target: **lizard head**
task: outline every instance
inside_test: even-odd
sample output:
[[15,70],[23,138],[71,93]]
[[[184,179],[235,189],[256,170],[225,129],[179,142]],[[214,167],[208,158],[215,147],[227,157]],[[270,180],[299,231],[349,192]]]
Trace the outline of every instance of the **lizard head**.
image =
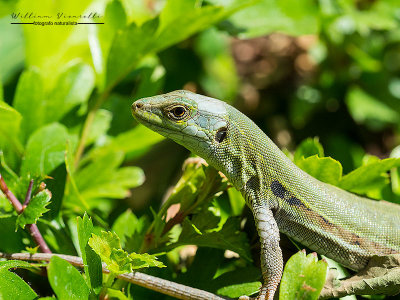
[[187,91],[179,90],[162,95],[145,98],[135,101],[132,105],[132,113],[136,120],[146,126],[162,135],[172,139],[198,155],[202,156],[206,159],[210,157],[214,148],[223,143],[227,135],[227,115],[226,104],[221,101]]

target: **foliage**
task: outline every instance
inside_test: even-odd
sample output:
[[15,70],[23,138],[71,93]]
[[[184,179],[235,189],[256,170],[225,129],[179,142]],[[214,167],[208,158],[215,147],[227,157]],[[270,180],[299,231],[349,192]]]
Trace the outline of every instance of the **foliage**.
[[289,259],[285,267],[285,271],[282,278],[280,293],[279,297],[284,300],[287,299],[317,299],[321,291],[325,281],[327,270],[327,263],[323,260],[318,261],[316,253],[312,253],[306,256],[305,252],[300,251]]
[[[182,164],[188,153],[137,123],[131,118],[130,105],[135,99],[181,88],[190,89],[225,100],[237,106],[253,119],[287,153],[299,167],[320,180],[361,195],[400,203],[400,153],[398,145],[400,140],[400,20],[395,0],[358,1],[196,0],[174,0],[134,1],[120,0],[42,1],[0,1],[0,175],[9,188],[22,203],[33,179],[32,197],[20,213],[16,212],[4,194],[0,192],[0,252],[40,251],[28,233],[29,224],[36,224],[52,252],[82,256],[83,273],[56,256],[48,266],[48,281],[41,279],[34,264],[17,261],[0,261],[0,298],[34,299],[46,295],[53,295],[59,299],[94,299],[107,296],[119,299],[135,299],[164,298],[160,294],[114,279],[118,274],[137,270],[229,297],[256,294],[261,284],[255,231],[241,194],[232,188],[224,176],[194,157]],[[305,283],[312,288],[308,299],[316,299],[324,281],[324,262],[300,252],[288,261],[280,290],[281,298],[291,299]],[[12,19],[11,13],[33,12],[37,15],[57,15],[61,11],[67,14],[84,15],[96,11],[101,17],[89,20],[105,24],[68,26],[10,25],[26,18]],[[102,262],[106,263],[112,274],[102,275]],[[15,268],[28,270],[11,272]]]

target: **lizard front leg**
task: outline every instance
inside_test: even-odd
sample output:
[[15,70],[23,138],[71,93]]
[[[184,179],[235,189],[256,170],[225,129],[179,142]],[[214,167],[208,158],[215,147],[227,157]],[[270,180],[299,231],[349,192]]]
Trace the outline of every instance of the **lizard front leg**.
[[282,252],[279,245],[279,240],[280,240],[278,227],[272,213],[267,204],[263,205],[257,204],[253,205],[252,209],[258,234],[260,238],[261,250],[261,268],[264,281],[257,299],[260,300],[273,300],[275,292],[281,279],[283,267],[283,263]]

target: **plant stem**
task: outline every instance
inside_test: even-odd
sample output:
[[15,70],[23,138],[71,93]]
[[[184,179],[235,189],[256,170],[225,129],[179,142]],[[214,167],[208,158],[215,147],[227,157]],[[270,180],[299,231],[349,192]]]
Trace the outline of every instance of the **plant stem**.
[[33,179],[32,179],[29,184],[29,185],[25,199],[24,204],[23,202],[22,210],[24,210],[29,203],[31,199],[32,189],[34,181]]
[[77,150],[75,154],[74,161],[74,166],[76,169],[82,156],[85,148],[86,142],[90,132],[91,127],[95,117],[97,111],[108,97],[112,87],[107,88],[102,94],[100,94],[96,101],[94,105],[90,108],[84,124],[82,130],[81,136],[78,145]]
[[[131,273],[122,274],[115,276],[119,279],[144,287],[179,299],[204,300],[226,300],[226,299],[206,291],[191,287],[153,276],[139,272],[133,272]],[[27,253],[19,253],[9,254],[0,252],[0,258],[13,259],[31,261],[49,261],[53,256],[57,256],[65,260],[75,266],[82,267],[84,266],[82,258],[74,256],[59,254],[37,253],[33,254]],[[102,272],[107,274],[111,273],[103,262]]]
[[[27,227],[32,237],[43,253],[52,253],[42,236],[36,224],[28,224]],[[9,200],[19,215],[23,212],[23,207],[20,202],[15,196],[8,188],[3,178],[0,173],[0,188],[3,193]],[[32,193],[28,190],[32,190],[32,186],[33,182],[31,180],[31,182],[28,189],[27,196]]]

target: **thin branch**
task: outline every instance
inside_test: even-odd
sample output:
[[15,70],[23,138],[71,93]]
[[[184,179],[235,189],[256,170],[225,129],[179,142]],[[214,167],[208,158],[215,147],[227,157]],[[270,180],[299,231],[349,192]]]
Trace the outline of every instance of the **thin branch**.
[[32,189],[34,181],[33,179],[32,179],[29,184],[29,185],[25,199],[24,203],[23,204],[22,209],[24,210],[29,203],[31,199]]
[[[134,272],[130,273],[118,275],[116,277],[125,281],[150,289],[179,299],[204,300],[224,300],[228,299],[216,295],[209,292],[187,286],[167,280],[139,272]],[[34,261],[50,261],[51,257],[57,256],[65,260],[74,266],[83,267],[84,265],[82,259],[79,257],[67,255],[57,254],[38,253],[34,254],[26,253],[19,253],[9,254],[0,252],[0,258]],[[111,273],[103,262],[102,267],[103,273]]]
[[[26,206],[27,205],[22,206],[20,202],[15,196],[8,188],[3,178],[0,173],[0,188],[3,193],[9,200],[18,214],[21,214]],[[40,248],[42,252],[47,253],[52,253],[42,236],[36,224],[28,224],[27,227],[32,237],[36,243]],[[32,180],[29,186],[26,199],[30,198],[33,183]],[[28,202],[29,203],[30,199]]]
[[44,239],[41,234],[36,224],[28,224],[27,227],[32,237],[37,245],[39,245],[40,250],[44,253],[52,253]]
[[19,215],[22,211],[22,206],[20,202],[15,196],[8,188],[1,174],[0,175],[0,188],[3,193],[9,200],[12,205]]

